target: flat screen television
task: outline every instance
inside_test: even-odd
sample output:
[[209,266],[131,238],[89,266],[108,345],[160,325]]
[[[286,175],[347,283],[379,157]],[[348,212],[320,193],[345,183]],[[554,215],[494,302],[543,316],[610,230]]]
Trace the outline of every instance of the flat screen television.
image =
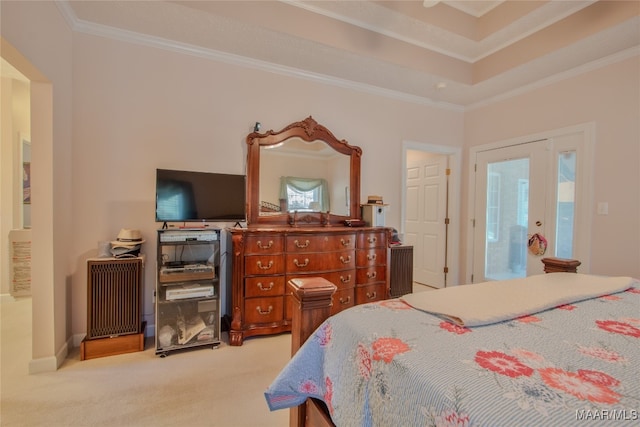
[[156,169],[156,222],[235,221],[244,221],[246,217],[246,176],[241,175],[162,169]]

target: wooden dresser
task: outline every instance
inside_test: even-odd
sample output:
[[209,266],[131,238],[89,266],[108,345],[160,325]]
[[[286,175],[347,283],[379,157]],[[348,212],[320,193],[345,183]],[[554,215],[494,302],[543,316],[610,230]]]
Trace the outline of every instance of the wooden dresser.
[[233,315],[229,334],[231,345],[241,346],[245,337],[273,334],[291,330],[293,298],[286,293],[286,284],[290,279],[298,277],[323,277],[337,286],[337,290],[333,297],[332,315],[344,309],[355,305],[389,298],[389,284],[387,271],[390,233],[390,228],[374,227],[353,228],[339,227],[304,227],[231,229],[233,250],[232,297]]

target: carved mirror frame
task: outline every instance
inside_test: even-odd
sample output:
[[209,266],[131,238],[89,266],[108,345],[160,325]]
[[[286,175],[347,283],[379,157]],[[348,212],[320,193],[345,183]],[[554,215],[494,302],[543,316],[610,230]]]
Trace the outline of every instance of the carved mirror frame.
[[[359,147],[348,144],[346,140],[339,140],[325,127],[317,123],[310,115],[305,120],[292,123],[276,133],[272,129],[264,133],[253,132],[249,134],[246,139],[248,151],[247,156],[247,224],[251,226],[268,225],[341,225],[345,219],[361,219],[360,208],[360,185],[361,159],[362,151]],[[338,152],[350,157],[349,215],[335,215],[331,213],[312,212],[296,213],[288,212],[260,217],[260,147],[275,145],[296,137],[308,142],[317,141],[322,141]]]

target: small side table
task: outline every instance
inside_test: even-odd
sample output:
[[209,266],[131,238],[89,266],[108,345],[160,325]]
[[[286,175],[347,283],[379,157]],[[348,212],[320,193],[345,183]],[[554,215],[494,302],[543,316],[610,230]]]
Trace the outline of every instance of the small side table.
[[542,261],[544,265],[544,273],[562,272],[566,272],[577,273],[577,267],[582,264],[580,261],[572,259],[567,259],[552,257],[547,258],[543,258]]

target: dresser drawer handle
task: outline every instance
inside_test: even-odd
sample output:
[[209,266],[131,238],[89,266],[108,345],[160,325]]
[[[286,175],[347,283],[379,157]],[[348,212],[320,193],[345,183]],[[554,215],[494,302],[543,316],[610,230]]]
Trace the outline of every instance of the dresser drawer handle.
[[340,256],[340,260],[343,264],[347,264],[351,262],[351,256],[348,256],[346,259],[342,256]]
[[367,274],[366,274],[369,279],[373,279],[377,277],[377,271],[373,271],[375,272],[367,272]]
[[263,286],[262,282],[259,282],[257,285],[258,288],[263,291],[268,291],[274,288],[274,282],[270,282],[268,286],[268,287]]
[[309,246],[310,242],[311,241],[307,240],[302,244],[300,244],[298,240],[295,240],[294,242],[296,246],[296,247],[301,248],[305,248]]
[[259,305],[256,309],[257,310],[259,314],[263,315],[267,315],[271,313],[273,310],[273,306],[270,305],[266,311],[263,311]]
[[273,246],[274,243],[271,239],[267,245],[263,246],[261,241],[257,241],[257,243],[256,243],[259,248],[264,249],[264,250],[269,249]]
[[305,263],[301,263],[297,260],[299,259],[294,259],[293,264],[300,268],[306,267],[309,263],[309,259],[307,257],[304,262]]
[[350,239],[344,240],[346,239],[341,239],[341,244],[346,247],[346,246],[350,246],[351,242],[351,240]]
[[376,254],[367,254],[367,260],[371,261],[375,261],[376,259]]
[[377,242],[377,237],[375,236],[371,236],[367,238],[368,242],[372,244]]
[[340,276],[340,281],[343,283],[349,283],[351,280],[351,276],[350,274],[345,278],[344,276]]
[[371,293],[367,292],[366,295],[366,297],[369,299],[375,299],[377,297],[377,293],[375,291]]
[[273,265],[273,260],[269,261],[268,265],[264,266],[263,266],[261,261],[257,261],[257,264],[258,268],[263,269],[261,270],[266,270],[270,269]]
[[349,295],[346,299],[342,298],[339,299],[340,304],[345,305],[349,304],[351,299]]

